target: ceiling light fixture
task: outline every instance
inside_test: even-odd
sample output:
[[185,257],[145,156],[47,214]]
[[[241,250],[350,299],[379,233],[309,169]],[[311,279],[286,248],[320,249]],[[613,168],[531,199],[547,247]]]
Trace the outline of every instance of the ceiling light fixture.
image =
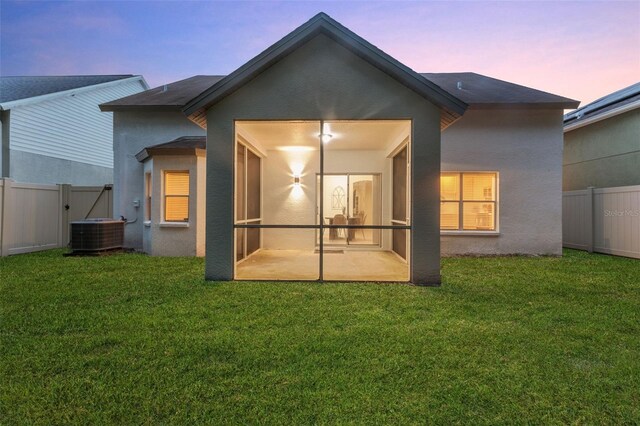
[[333,135],[327,133],[323,133],[319,135],[323,143],[328,143],[333,137]]

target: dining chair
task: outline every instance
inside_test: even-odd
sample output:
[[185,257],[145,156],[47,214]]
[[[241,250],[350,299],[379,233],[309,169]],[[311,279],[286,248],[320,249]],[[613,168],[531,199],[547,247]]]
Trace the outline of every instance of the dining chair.
[[[336,214],[333,219],[333,225],[347,225],[348,223],[346,216],[342,214]],[[342,234],[346,239],[347,235],[346,228],[335,228],[337,232],[335,233],[339,234],[337,235]]]
[[[358,219],[358,225],[364,225],[366,220],[366,214],[364,211],[360,211],[357,215]],[[364,231],[364,229],[360,229],[360,231],[363,237],[363,239],[366,238]]]

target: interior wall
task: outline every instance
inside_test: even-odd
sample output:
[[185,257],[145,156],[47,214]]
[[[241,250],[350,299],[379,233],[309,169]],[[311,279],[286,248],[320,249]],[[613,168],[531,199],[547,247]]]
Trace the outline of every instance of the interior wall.
[[[325,175],[324,183],[323,206],[324,211],[323,215],[325,218],[329,217],[333,217],[338,214],[348,214],[348,203],[347,205],[349,191],[348,184],[348,180],[346,175]],[[340,204],[336,203],[335,196],[335,191],[341,189],[344,196],[342,201]]]
[[[316,225],[317,188],[316,183],[317,176],[320,172],[320,160],[319,151],[291,151],[268,150],[263,162],[263,224],[283,224]],[[325,173],[361,173],[382,174],[382,224],[389,224],[391,208],[391,181],[390,177],[391,161],[385,157],[385,151],[361,151],[333,150],[326,149],[325,154]],[[297,249],[302,250],[315,248],[315,238],[300,238],[300,232],[294,229],[263,229],[263,249]],[[332,216],[342,211],[331,209],[331,191],[325,188],[324,216]],[[390,231],[384,230],[382,249],[390,249]],[[299,188],[293,185],[293,174],[301,175]],[[326,186],[336,176],[326,175]],[[346,178],[342,177],[345,192],[349,190],[346,184]]]

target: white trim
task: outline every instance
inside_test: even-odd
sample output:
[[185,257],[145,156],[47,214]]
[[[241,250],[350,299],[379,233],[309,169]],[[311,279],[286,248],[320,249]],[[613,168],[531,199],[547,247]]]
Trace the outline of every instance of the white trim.
[[[257,155],[262,158],[267,157],[267,152],[259,141],[250,133],[245,129],[243,129],[236,127],[237,136],[245,140],[239,142],[244,145],[248,148],[252,150]],[[239,122],[242,123],[242,121]]]
[[441,234],[446,233],[446,235],[499,235],[500,231],[500,172],[496,170],[468,170],[462,171],[440,170],[440,179],[444,173],[457,174],[460,176],[460,198],[457,200],[440,200],[440,203],[447,202],[455,202],[459,203],[459,225],[462,225],[463,217],[463,206],[464,202],[480,202],[480,200],[464,200],[462,191],[463,173],[471,174],[475,173],[480,174],[494,174],[496,189],[495,199],[490,201],[488,199],[486,202],[494,203],[495,207],[495,230],[484,230],[480,231],[476,230],[465,230],[460,228],[453,230],[440,230]]
[[50,93],[43,95],[26,98],[7,102],[0,104],[0,110],[8,110],[17,107],[50,100],[61,97],[74,95],[77,94],[92,90],[104,88],[128,82],[140,81],[145,91],[150,88],[142,76],[134,76],[122,79],[72,89]]
[[400,151],[403,145],[408,144],[408,140],[411,135],[412,129],[412,120],[395,120],[398,121],[409,121],[409,129],[401,129],[396,135],[391,138],[391,142],[386,146],[384,150],[386,153],[386,158],[391,158]]
[[163,221],[158,224],[160,227],[177,228],[189,228],[189,222],[165,222]]
[[392,159],[402,150],[409,145],[410,134],[396,140],[386,148],[386,158]]
[[[160,214],[161,220],[158,225],[167,227],[171,224],[177,224],[183,226],[190,223],[192,216],[191,202],[193,197],[191,189],[192,179],[192,174],[190,169],[161,169],[161,190],[160,194],[161,200],[161,210]],[[176,195],[166,195],[166,177],[167,173],[186,173],[189,177],[189,194],[185,196],[183,195],[178,197],[187,197],[188,219],[187,221],[167,221],[165,217],[166,213],[166,198]]]
[[458,230],[457,231],[451,230],[441,230],[440,233],[441,236],[475,236],[492,237],[496,237],[500,236],[500,231],[478,231],[464,230],[466,231]]
[[[606,188],[595,188],[594,187],[593,192],[598,194],[605,193],[619,193],[632,192],[636,192],[640,191],[640,185],[633,185],[631,186],[608,187]],[[568,190],[565,194],[569,192]]]
[[637,108],[640,108],[640,100],[638,100],[633,102],[592,117],[587,118],[584,120],[578,120],[564,126],[563,132],[565,133],[585,126],[591,124],[601,121]]

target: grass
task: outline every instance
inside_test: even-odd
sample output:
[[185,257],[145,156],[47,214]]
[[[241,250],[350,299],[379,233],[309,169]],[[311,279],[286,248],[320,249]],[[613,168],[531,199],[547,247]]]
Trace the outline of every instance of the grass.
[[282,283],[204,282],[202,259],[158,258],[129,254],[93,258],[63,257],[60,250],[0,259],[0,423],[128,424],[225,423],[447,423],[526,423],[547,424],[640,423],[640,261],[566,250],[564,258],[453,258],[443,260],[443,287],[423,288],[402,285]]

